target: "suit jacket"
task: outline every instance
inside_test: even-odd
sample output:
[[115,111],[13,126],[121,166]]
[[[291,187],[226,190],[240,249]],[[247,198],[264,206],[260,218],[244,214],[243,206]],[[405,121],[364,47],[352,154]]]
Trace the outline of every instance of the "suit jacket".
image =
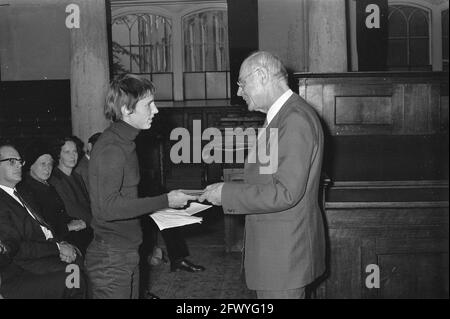
[[48,182],[53,185],[63,202],[67,213],[70,217],[77,219],[81,219],[86,222],[86,224],[90,225],[92,217],[89,194],[81,176],[73,170],[70,177],[63,173],[59,168],[55,167],[52,172],[52,174]]
[[33,204],[35,204],[41,215],[44,219],[55,231],[55,235],[59,238],[65,238],[69,232],[67,224],[74,219],[67,215],[65,210],[64,203],[55,189],[51,184],[43,184],[32,177],[28,174],[16,187],[19,192],[28,194],[33,200]]
[[[18,268],[26,270],[32,273],[40,274],[57,270],[64,269],[64,263],[59,260],[59,250],[56,243],[57,238],[46,240],[45,236],[39,224],[28,212],[24,207],[2,189],[0,189],[0,232],[2,240],[9,248],[9,256],[11,263],[2,269],[2,275],[3,279],[16,273]],[[31,208],[36,212],[38,211],[32,201],[27,194],[20,194]]]
[[[325,240],[323,219],[319,205],[319,189],[323,149],[323,133],[319,119],[312,107],[295,93],[284,104],[267,128],[272,133],[258,139],[257,146],[250,151],[245,163],[244,174],[244,183],[225,183],[222,189],[222,205],[226,214],[246,214],[245,235],[245,270],[247,285],[252,290],[282,290],[293,289],[305,286],[325,272]],[[271,168],[266,165],[266,159],[257,156],[256,161],[251,162],[252,154],[256,154],[258,149],[265,146],[272,150],[270,158]]]

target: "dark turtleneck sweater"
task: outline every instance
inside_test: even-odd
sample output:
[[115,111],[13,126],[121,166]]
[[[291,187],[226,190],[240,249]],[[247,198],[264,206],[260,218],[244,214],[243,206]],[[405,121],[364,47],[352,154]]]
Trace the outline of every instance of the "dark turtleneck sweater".
[[153,197],[138,198],[138,185],[140,178],[137,154],[134,141],[139,132],[139,130],[124,122],[120,121],[112,123],[102,134],[94,146],[89,164],[89,178],[91,205],[93,217],[91,226],[94,230],[95,238],[100,239],[120,249],[137,249],[142,241],[142,232],[139,217],[157,210],[168,207],[168,199],[166,194]]

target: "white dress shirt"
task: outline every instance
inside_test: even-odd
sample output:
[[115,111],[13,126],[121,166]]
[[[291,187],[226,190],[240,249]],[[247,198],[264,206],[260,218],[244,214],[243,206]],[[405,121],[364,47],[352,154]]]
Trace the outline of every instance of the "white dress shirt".
[[266,117],[267,125],[269,125],[272,120],[277,114],[280,110],[286,101],[290,98],[293,93],[293,91],[289,89],[279,97],[272,105],[269,109]]
[[266,120],[265,124],[262,128],[258,129],[258,135],[257,140],[259,140],[263,135],[267,126],[268,126],[273,119],[278,113],[286,101],[290,98],[293,93],[293,91],[289,89],[281,95],[271,106],[268,111],[266,116]]

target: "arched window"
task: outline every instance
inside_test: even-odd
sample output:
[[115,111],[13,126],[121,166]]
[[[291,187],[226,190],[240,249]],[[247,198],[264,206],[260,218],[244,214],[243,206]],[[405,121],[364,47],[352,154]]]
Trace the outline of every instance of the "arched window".
[[214,9],[189,14],[183,18],[182,22],[183,30],[184,54],[184,61],[183,65],[184,73],[184,95],[185,99],[212,99],[229,98],[229,67],[228,44],[227,11],[223,10]]
[[444,11],[443,10],[441,19],[442,27],[442,48],[443,68],[444,70],[448,71],[449,57],[449,11],[448,9]]
[[172,21],[165,17],[158,15],[147,13],[130,14],[122,15],[113,19],[112,24],[113,60],[113,74],[125,72],[139,74],[147,76],[153,81],[157,88],[156,99],[161,100],[173,100],[173,94],[172,53]]
[[213,10],[187,15],[183,20],[184,45],[185,51],[184,70],[193,72],[196,71],[228,71],[228,47],[227,24],[227,16],[226,11]]
[[388,68],[392,70],[431,70],[430,55],[430,14],[425,10],[416,7],[401,5],[389,5],[388,22],[389,31],[388,42]]

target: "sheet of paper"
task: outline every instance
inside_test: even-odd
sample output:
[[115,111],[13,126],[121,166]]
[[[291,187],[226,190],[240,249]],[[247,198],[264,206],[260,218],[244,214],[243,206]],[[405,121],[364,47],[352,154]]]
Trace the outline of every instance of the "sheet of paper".
[[163,229],[183,226],[196,223],[201,223],[203,219],[201,217],[191,216],[186,213],[182,213],[166,211],[159,211],[149,215],[155,222],[160,230],[165,230]]
[[206,205],[194,202],[192,202],[188,208],[184,209],[175,209],[169,208],[157,211],[149,215],[155,222],[160,230],[168,228],[178,227],[191,224],[197,223],[201,223],[203,219],[202,217],[192,216],[211,207],[213,205]]
[[211,205],[207,205],[196,202],[191,202],[189,207],[183,210],[185,210],[187,214],[192,215],[196,214],[209,208],[213,206]]

